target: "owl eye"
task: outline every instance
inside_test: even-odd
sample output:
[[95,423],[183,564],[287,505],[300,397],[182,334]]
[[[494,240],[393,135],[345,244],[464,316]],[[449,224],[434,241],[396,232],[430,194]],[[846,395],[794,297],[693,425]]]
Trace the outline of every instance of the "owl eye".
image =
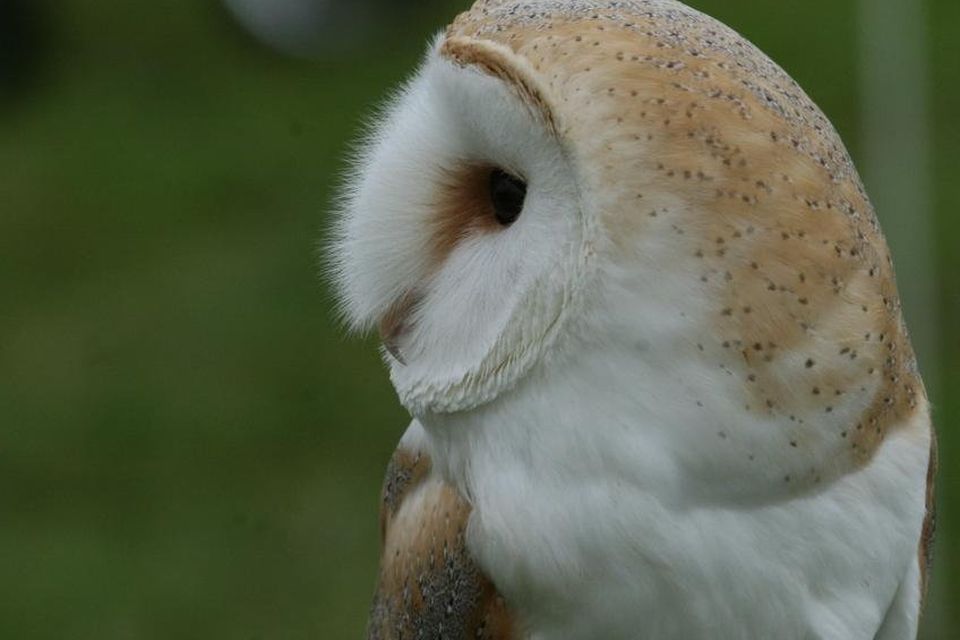
[[503,226],[508,226],[517,220],[523,209],[527,187],[524,181],[499,169],[494,169],[490,175],[490,198],[497,221]]

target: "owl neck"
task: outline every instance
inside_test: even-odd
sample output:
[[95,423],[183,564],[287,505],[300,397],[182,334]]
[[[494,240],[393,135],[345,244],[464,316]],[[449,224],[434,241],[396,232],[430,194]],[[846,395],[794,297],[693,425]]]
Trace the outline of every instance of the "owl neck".
[[[601,347],[584,352],[575,357],[557,357],[536,367],[516,387],[495,400],[468,412],[425,416],[420,419],[429,434],[439,468],[464,494],[478,499],[504,485],[564,489],[564,485],[612,479],[657,493],[676,483],[665,482],[678,474],[673,453],[677,446],[670,428],[670,409],[681,401],[676,392],[665,389],[664,378],[678,375],[654,364],[644,365],[641,358],[650,347],[639,343],[633,351]],[[676,362],[671,368],[683,368]]]
[[666,324],[634,333],[605,330],[603,341],[577,340],[561,346],[536,366],[514,388],[490,402],[466,412],[422,416],[421,421],[429,434],[438,469],[479,507],[485,499],[508,502],[512,494],[538,495],[546,501],[569,494],[573,487],[595,486],[606,491],[617,487],[678,507],[760,504],[814,489],[831,472],[821,464],[832,452],[817,443],[790,447],[785,417],[756,414],[743,404],[742,382],[720,367],[708,365],[686,326]]

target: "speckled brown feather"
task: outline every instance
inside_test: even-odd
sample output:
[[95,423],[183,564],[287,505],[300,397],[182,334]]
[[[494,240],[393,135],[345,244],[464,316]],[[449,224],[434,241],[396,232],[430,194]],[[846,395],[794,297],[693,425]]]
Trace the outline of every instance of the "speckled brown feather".
[[[554,3],[481,0],[454,22],[447,34],[452,60],[492,68],[477,61],[482,46],[472,46],[470,56],[459,55],[466,42],[492,42],[511,51],[534,70],[517,92],[534,104],[559,135],[594,193],[612,194],[602,208],[600,222],[624,252],[634,251],[639,239],[661,234],[697,262],[690,286],[699,288],[716,319],[709,333],[694,338],[702,357],[742,380],[744,409],[781,425],[792,448],[831,437],[835,459],[799,478],[786,476],[785,482],[819,483],[827,474],[842,473],[867,463],[890,430],[922,422],[909,420],[927,401],[903,321],[890,256],[871,205],[846,150],[828,120],[793,80],[754,46],[722,24],[680,4],[661,0],[572,0]],[[856,416],[825,437],[819,427],[836,413]],[[516,74],[492,73],[507,80]]]
[[427,640],[510,640],[514,637],[512,620],[502,599],[472,559],[466,546],[465,533],[471,507],[453,488],[431,472],[431,463],[428,455],[400,446],[389,464],[382,493],[381,526],[383,537],[380,573],[369,622],[367,637],[371,640],[401,640],[417,638]]

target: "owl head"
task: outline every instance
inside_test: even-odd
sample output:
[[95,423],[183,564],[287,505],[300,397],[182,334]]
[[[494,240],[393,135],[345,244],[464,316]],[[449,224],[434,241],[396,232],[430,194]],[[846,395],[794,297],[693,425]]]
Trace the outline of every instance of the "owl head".
[[[812,445],[867,451],[883,438],[886,427],[914,410],[923,392],[901,317],[888,249],[851,160],[829,121],[788,75],[736,32],[674,0],[480,0],[432,43],[420,68],[384,111],[358,156],[343,198],[332,252],[344,314],[356,328],[379,326],[393,382],[404,405],[416,415],[468,411],[508,393],[529,377],[602,351],[610,362],[630,359],[645,375],[671,383],[641,382],[649,402],[704,406],[703,387],[712,388],[711,400],[762,423],[776,421],[790,428],[813,419],[838,428]],[[616,385],[621,373],[593,371]]]

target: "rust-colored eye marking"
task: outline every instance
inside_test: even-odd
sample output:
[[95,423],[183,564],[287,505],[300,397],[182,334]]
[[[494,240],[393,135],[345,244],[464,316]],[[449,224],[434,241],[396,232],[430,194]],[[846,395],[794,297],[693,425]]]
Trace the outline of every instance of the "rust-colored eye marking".
[[431,228],[431,261],[435,267],[439,267],[458,243],[472,234],[500,232],[515,221],[522,211],[526,197],[527,185],[524,180],[493,165],[482,163],[463,163],[447,169],[444,173],[438,185]]

